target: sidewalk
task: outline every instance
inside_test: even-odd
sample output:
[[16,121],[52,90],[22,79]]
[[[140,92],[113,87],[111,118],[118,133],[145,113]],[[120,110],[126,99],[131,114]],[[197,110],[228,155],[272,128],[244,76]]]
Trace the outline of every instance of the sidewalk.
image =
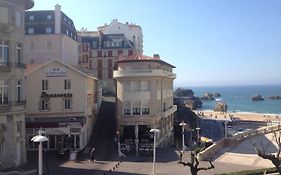
[[[179,175],[187,175],[191,174],[188,166],[184,167],[184,166],[177,163],[179,159],[175,148],[161,148],[157,150],[157,155],[155,167],[155,174],[162,175],[170,175],[174,174]],[[152,174],[152,155],[149,157],[126,157],[125,159],[113,174],[126,175],[130,175],[135,174],[139,175]],[[220,173],[240,171],[245,170],[254,169],[258,169],[259,167],[248,165],[247,162],[240,162],[240,164],[234,164],[230,162],[225,163],[214,160],[213,164],[216,168],[206,171],[201,171],[197,174],[202,175],[212,175]],[[209,162],[204,161],[200,161],[199,167],[209,167]],[[189,156],[190,156],[189,152],[185,152],[183,159],[185,161],[189,161]]]

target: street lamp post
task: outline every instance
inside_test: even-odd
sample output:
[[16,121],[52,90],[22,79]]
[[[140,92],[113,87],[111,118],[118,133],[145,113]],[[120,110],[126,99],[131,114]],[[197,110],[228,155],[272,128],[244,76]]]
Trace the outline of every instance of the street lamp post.
[[199,143],[200,137],[199,139],[199,134],[200,128],[198,127],[196,128],[197,132],[197,143]]
[[227,120],[225,120],[225,137],[226,139],[228,134],[227,125]]
[[186,124],[183,120],[179,125],[182,127],[182,150],[183,152],[185,150],[185,146],[184,133],[185,130],[184,127]]
[[158,130],[160,129],[153,128],[155,129],[151,129],[150,132],[154,134],[154,141],[153,156],[153,170],[152,174],[155,174],[155,168],[156,154],[156,134],[162,131]]
[[30,140],[34,142],[39,142],[38,158],[38,175],[42,175],[42,166],[43,162],[42,149],[42,142],[47,141],[48,141],[48,138],[44,136],[42,136],[42,129],[40,129],[39,132],[39,134],[35,136]]
[[120,142],[120,132],[118,131],[116,131],[118,144],[118,156],[121,157],[122,156]]

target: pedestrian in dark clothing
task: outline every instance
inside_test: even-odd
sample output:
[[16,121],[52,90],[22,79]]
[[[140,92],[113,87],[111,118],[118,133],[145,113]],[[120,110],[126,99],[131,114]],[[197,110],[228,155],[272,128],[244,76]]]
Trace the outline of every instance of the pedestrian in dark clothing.
[[93,147],[91,151],[91,161],[94,162],[95,161],[94,157],[95,159],[95,148]]

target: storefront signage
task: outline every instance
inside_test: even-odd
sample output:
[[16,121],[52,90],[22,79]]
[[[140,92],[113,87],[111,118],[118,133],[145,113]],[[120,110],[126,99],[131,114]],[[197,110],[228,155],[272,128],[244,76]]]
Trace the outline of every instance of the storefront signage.
[[80,133],[81,132],[81,128],[70,128],[70,133]]
[[46,77],[65,77],[67,76],[66,69],[62,68],[49,68],[46,73]]
[[59,127],[82,127],[82,122],[60,122],[59,125]]
[[62,93],[48,94],[46,92],[42,92],[41,94],[41,98],[45,98],[60,97],[72,97],[72,94],[70,93]]

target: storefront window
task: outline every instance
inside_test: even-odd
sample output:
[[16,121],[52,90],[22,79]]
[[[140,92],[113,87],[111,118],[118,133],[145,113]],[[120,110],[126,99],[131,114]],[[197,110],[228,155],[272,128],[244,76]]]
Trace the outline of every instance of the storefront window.
[[76,142],[75,146],[76,144],[76,149],[79,149],[80,145],[80,135],[76,135]]
[[55,149],[55,135],[49,135],[49,149]]

